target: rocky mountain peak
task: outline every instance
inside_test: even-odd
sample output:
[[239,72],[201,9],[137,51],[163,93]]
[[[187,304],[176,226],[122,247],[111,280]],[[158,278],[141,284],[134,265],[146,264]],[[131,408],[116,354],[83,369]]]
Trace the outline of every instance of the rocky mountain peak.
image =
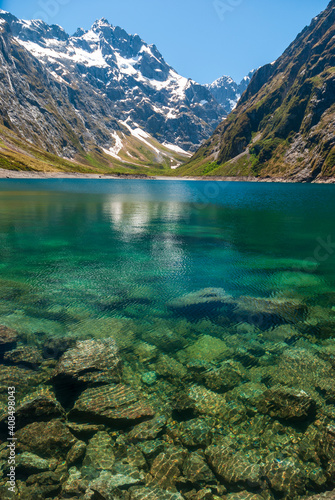
[[[40,147],[59,156],[73,159],[79,155],[82,161],[90,151],[105,162],[117,160],[121,165],[125,160],[133,163],[150,160],[150,165],[171,162],[170,150],[186,156],[210,136],[230,108],[219,102],[208,87],[178,74],[165,60],[156,45],[147,43],[138,35],[129,34],[121,27],[111,25],[105,17],[96,21],[88,31],[80,27],[71,37],[59,25],[49,25],[40,20],[24,21],[3,11],[0,15],[0,25],[6,29],[6,40],[1,44],[1,39],[4,29],[0,28],[0,54],[5,62],[0,68],[0,92],[4,97],[0,110],[0,120],[4,125]],[[233,87],[235,97],[236,90],[232,80],[226,77],[226,87]],[[143,147],[147,152],[143,157]]]

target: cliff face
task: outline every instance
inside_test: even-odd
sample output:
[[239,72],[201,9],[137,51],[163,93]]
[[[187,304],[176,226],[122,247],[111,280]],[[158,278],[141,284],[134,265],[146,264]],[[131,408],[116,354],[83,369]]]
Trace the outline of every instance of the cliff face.
[[181,173],[186,174],[232,175],[273,176],[278,176],[307,181],[320,177],[335,176],[335,0],[332,0],[325,11],[312,20],[312,24],[304,29],[278,60],[259,69],[254,75],[249,86],[243,95],[236,108],[218,127],[211,138],[204,143],[186,166],[182,167]]

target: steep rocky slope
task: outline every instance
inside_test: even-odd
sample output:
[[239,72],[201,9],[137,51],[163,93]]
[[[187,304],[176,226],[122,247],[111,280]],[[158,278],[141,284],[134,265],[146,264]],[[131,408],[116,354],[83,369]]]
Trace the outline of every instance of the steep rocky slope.
[[290,179],[311,181],[317,178],[335,176],[335,0],[332,0],[325,11],[313,19],[310,26],[306,27],[278,60],[261,68],[257,71],[235,110],[221,124],[210,139],[204,143],[187,165],[181,167],[180,174],[216,175],[282,176]]

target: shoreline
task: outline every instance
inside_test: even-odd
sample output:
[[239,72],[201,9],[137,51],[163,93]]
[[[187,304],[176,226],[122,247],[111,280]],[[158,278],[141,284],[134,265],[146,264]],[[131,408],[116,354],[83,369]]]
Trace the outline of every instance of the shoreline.
[[173,176],[147,176],[139,174],[130,175],[126,174],[115,175],[95,174],[88,174],[72,172],[73,173],[57,172],[33,172],[8,170],[0,168],[0,180],[10,179],[33,180],[43,179],[47,180],[54,179],[64,180],[68,179],[117,180],[148,180],[193,181],[237,182],[270,183],[323,184],[335,184],[335,178],[323,178],[311,180],[296,180],[293,178],[271,177],[259,178],[243,176],[232,177],[216,176],[199,177],[195,176],[188,177],[188,176],[181,177]]

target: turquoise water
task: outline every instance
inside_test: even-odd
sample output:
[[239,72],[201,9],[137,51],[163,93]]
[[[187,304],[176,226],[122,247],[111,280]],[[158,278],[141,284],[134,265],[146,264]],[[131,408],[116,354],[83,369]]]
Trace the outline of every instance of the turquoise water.
[[[132,320],[135,329],[151,328],[159,322],[175,322],[182,318],[168,307],[170,301],[186,294],[210,287],[221,288],[234,297],[245,296],[268,297],[291,296],[299,300],[323,304],[329,294],[335,290],[335,248],[326,244],[335,240],[335,190],[334,186],[157,181],[53,181],[1,181],[0,186],[0,291],[1,295],[0,322],[19,330],[33,332],[46,330],[55,335],[86,331],[91,320],[95,320],[95,333],[102,332],[107,319]],[[200,320],[200,313],[188,320]],[[204,312],[205,319],[212,319],[210,314]]]
[[[169,500],[293,500],[332,490],[335,484],[335,185],[274,184],[182,181],[88,180],[2,180],[0,190],[0,440],[6,444],[3,415],[6,410],[8,386],[16,386],[18,421],[18,452],[29,452],[51,461],[48,467],[56,473],[50,478],[42,467],[34,455],[21,458],[17,479],[21,498],[93,498],[91,488],[103,498]],[[0,498],[5,498],[6,461],[4,445],[0,443]],[[3,338],[4,326],[17,332],[16,344]],[[75,451],[69,460],[70,447],[76,438]],[[119,352],[116,357],[110,338],[114,339]],[[146,428],[133,427],[145,419]],[[107,367],[100,350],[106,351]]]

